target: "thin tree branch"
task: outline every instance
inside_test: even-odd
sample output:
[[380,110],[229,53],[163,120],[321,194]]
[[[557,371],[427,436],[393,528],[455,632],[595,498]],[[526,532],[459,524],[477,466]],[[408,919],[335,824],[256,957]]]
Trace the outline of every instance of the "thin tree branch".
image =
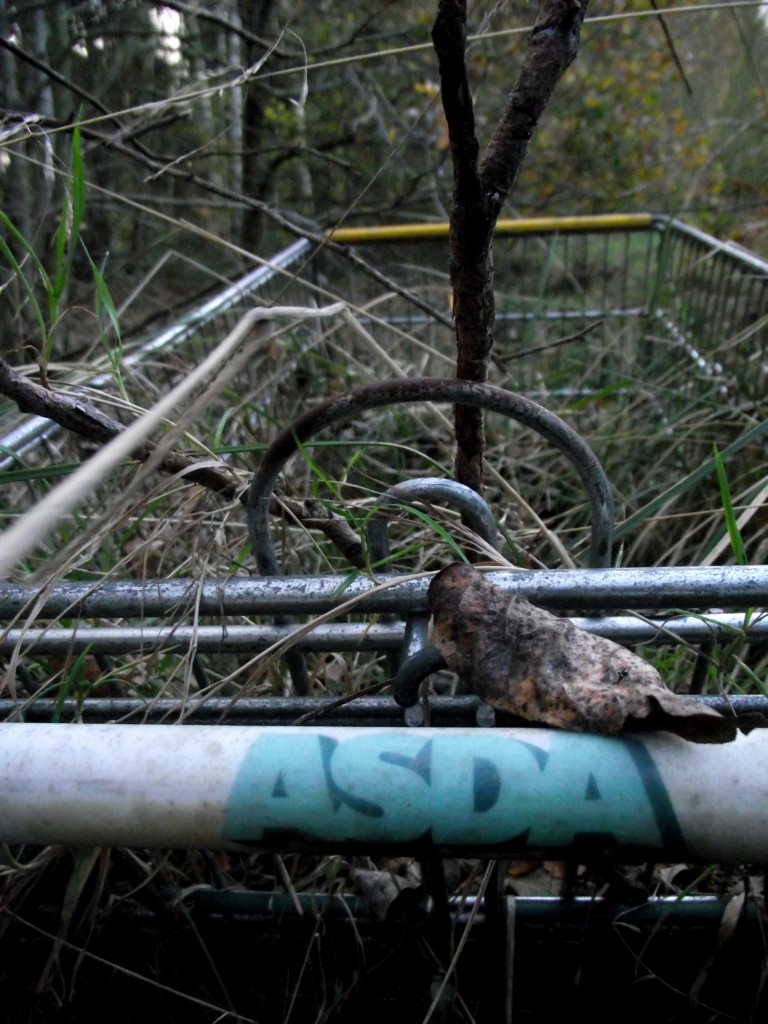
[[577,55],[581,28],[589,0],[543,0],[536,21],[528,39],[526,52],[517,82],[509,98],[506,108],[480,166],[480,174],[490,213],[496,218],[519,173],[532,135],[560,79]]
[[[295,237],[304,238],[317,244],[319,248],[327,248],[347,261],[387,290],[399,295],[436,321],[448,327],[453,327],[451,318],[389,276],[380,271],[348,246],[332,242],[323,232],[296,223],[265,202],[212,182],[194,173],[142,152],[137,148],[127,145],[115,137],[106,136],[85,124],[80,127],[82,136],[102,144],[135,160],[157,174],[165,174],[192,184],[204,191],[260,211],[272,221]],[[34,126],[43,132],[46,128],[67,129],[75,128],[73,124],[35,115]],[[18,117],[21,122],[30,116],[27,112],[6,111],[8,118]]]
[[[11,367],[4,359],[0,358],[0,392],[16,403],[20,411],[44,417],[93,442],[103,445],[125,430],[123,425],[102,412],[88,398],[52,391],[31,380]],[[270,504],[270,512],[277,516],[289,515],[304,527],[321,531],[354,566],[365,569],[364,549],[359,537],[344,518],[334,513],[316,500],[275,499]],[[246,490],[227,468],[198,464],[198,460],[173,449],[165,455],[159,467],[168,474],[183,474],[185,478],[218,494],[228,500],[245,501]],[[133,451],[132,457],[140,462],[148,461],[158,447],[153,442],[146,442]]]
[[[432,37],[438,59],[444,110],[448,127],[454,178],[450,235],[450,269],[453,297],[453,313],[457,335],[457,377],[472,381],[485,381],[493,341],[492,332],[495,315],[491,270],[491,245],[494,220],[489,216],[478,170],[479,144],[476,135],[473,105],[466,68],[466,0],[440,0]],[[482,461],[484,449],[483,412],[478,409],[459,406],[454,411],[456,442],[455,474],[458,481],[482,494],[483,487]]]
[[[492,264],[492,241],[496,220],[518,174],[531,137],[560,77],[576,56],[580,31],[589,0],[542,0],[519,77],[488,149],[480,160],[473,106],[466,67],[466,0],[440,0],[432,35],[439,66],[443,105],[448,126],[454,177],[450,240],[450,264],[457,347],[457,377],[474,381],[485,381],[492,352],[495,313]],[[457,452],[455,469],[457,480],[481,493],[483,485],[482,463],[485,443],[481,410],[459,406],[455,411]]]
[[[37,57],[29,53],[12,41],[0,36],[0,45],[22,61],[27,63],[58,84],[62,86],[79,98],[85,100],[97,110],[111,119],[125,135],[126,139],[130,137],[128,131],[116,115],[111,112],[98,98],[69,79]],[[151,158],[151,154],[139,143],[135,142],[137,149],[146,157]]]
[[663,14],[659,12],[657,0],[651,0],[651,4],[654,10],[658,12],[658,19],[672,58],[687,92],[689,96],[693,96],[693,89],[688,78],[681,58],[675,44],[666,20]]

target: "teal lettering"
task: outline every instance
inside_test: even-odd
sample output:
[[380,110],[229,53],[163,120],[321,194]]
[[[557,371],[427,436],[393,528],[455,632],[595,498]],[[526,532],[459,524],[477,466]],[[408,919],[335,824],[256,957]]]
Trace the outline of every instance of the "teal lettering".
[[229,839],[251,842],[258,841],[269,831],[299,833],[308,840],[319,838],[333,814],[333,806],[326,781],[317,734],[293,732],[287,745],[281,729],[260,732],[241,764],[228,804],[225,835]]
[[662,846],[662,840],[653,806],[642,777],[637,770],[633,756],[623,740],[604,737],[578,735],[562,732],[553,736],[548,759],[542,778],[539,809],[531,823],[530,843],[534,846],[551,847],[566,846],[577,836],[595,834],[613,838],[617,844],[632,846]]
[[353,842],[398,846],[430,838],[435,845],[474,848],[508,846],[512,849],[564,849],[594,837],[602,843],[648,849],[683,845],[672,804],[650,754],[640,741],[534,730],[528,732],[453,730],[423,732],[419,730],[313,730],[277,729],[259,731],[241,765],[229,800],[225,837],[252,843],[263,839],[278,842],[281,835],[310,845]]

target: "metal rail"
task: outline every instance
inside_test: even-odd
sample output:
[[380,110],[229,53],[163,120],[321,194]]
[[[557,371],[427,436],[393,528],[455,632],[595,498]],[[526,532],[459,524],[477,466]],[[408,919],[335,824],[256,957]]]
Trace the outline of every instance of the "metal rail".
[[17,843],[231,849],[367,850],[422,854],[554,856],[576,859],[654,860],[662,856],[702,862],[768,863],[768,810],[763,781],[768,773],[768,730],[759,730],[723,746],[691,744],[664,733],[620,739],[537,729],[368,729],[228,727],[225,734],[202,726],[13,724],[0,724],[0,841]]
[[[272,726],[297,725],[304,721],[324,726],[366,728],[370,727],[399,728],[405,725],[416,728],[427,724],[424,709],[419,705],[403,709],[393,698],[360,695],[344,704],[332,697],[240,697],[236,699],[216,697],[197,697],[193,699],[105,697],[62,700],[40,696],[24,699],[0,698],[0,722],[52,723],[56,722],[87,723],[154,724]],[[498,718],[493,708],[476,696],[432,696],[429,701],[429,723],[431,727],[493,728]],[[768,715],[768,698],[760,695],[728,695],[724,696],[698,696],[694,699],[727,715]],[[519,727],[533,727],[521,721]]]
[[[495,234],[502,236],[511,236],[644,230],[654,227],[658,222],[666,219],[650,214],[617,214],[586,216],[499,219],[495,226]],[[425,239],[447,239],[451,228],[448,222],[367,226],[334,229],[329,234],[330,240],[342,244],[359,244],[395,242],[403,242]]]
[[[307,629],[303,625],[299,636],[295,625],[154,625],[88,626],[81,622],[69,627],[54,626],[10,628],[0,635],[0,655],[10,656],[17,650],[24,655],[74,655],[93,651],[107,656],[161,650],[193,650],[200,654],[253,654],[290,641],[299,650],[352,652],[357,651],[400,651],[406,639],[407,622],[343,622]],[[647,618],[630,615],[591,618],[571,616],[571,621],[578,628],[623,644],[651,644],[725,642],[748,639],[752,641],[768,638],[768,618],[764,615],[708,613],[700,617],[688,615]]]
[[[398,574],[382,574],[373,580],[361,575],[328,574],[319,576],[239,577],[200,580],[188,578],[147,581],[123,580],[100,583],[64,582],[50,586],[7,583],[0,588],[0,621],[10,621],[35,607],[38,620],[61,617],[120,618],[176,616],[195,610],[201,615],[314,615],[332,610],[352,600],[354,611],[365,614],[426,611],[430,574],[404,578]],[[768,566],[726,566],[718,567],[649,568],[512,571],[489,571],[489,581],[552,610],[677,609],[748,608],[758,610],[768,605]]]

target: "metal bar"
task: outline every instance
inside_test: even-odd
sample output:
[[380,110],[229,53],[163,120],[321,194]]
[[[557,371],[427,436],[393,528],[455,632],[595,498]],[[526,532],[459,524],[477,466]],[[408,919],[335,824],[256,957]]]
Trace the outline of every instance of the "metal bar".
[[707,334],[716,352],[723,342],[727,340],[724,334],[724,327],[729,294],[735,291],[735,281],[741,281],[743,276],[734,265],[732,261],[721,258],[716,260],[716,267],[715,271],[716,283],[713,284],[711,300],[707,308]]
[[[710,926],[715,932],[722,923],[724,904],[722,896],[684,896],[650,897],[642,903],[629,905],[610,897],[576,896],[566,901],[557,896],[514,896],[516,921],[518,925],[561,927],[565,924],[578,924],[581,928],[602,927],[623,921],[634,926],[677,926],[681,924]],[[284,916],[298,916],[299,910],[312,917],[332,915],[350,920],[374,921],[368,901],[358,895],[317,892],[301,892],[290,895],[271,891],[225,890],[202,888],[191,897],[196,913],[265,916],[277,921]],[[449,898],[451,910],[463,924],[478,901],[475,895],[463,893]],[[760,905],[751,901],[744,904],[743,913],[752,920],[761,921]],[[480,900],[482,910],[474,915],[475,926],[486,923],[489,900]]]
[[[659,218],[651,214],[610,214],[606,215],[504,219],[497,221],[495,233],[501,235],[514,235],[612,231],[649,229],[655,226]],[[342,244],[355,244],[447,238],[449,233],[448,221],[423,224],[407,224],[333,229],[329,234],[330,240]]]
[[[274,613],[308,615],[329,611],[354,598],[354,611],[363,613],[398,612],[404,614],[426,611],[430,573],[416,579],[395,574],[382,574],[374,581],[366,577],[337,574],[264,578],[244,576],[202,580],[188,578],[147,581],[126,580],[103,583],[66,582],[53,585],[0,584],[0,620],[10,620],[36,606],[36,618],[74,617],[129,618],[179,615],[197,606],[201,615],[270,615]],[[491,582],[545,607],[564,610],[643,609],[759,608],[768,604],[768,566],[718,566],[714,567],[590,569],[571,570],[495,571],[486,574]]]
[[246,296],[250,296],[282,271],[302,258],[313,246],[307,239],[300,239],[278,253],[267,262],[249,272],[173,325],[127,356],[124,361],[129,365],[138,364],[148,355],[178,344],[183,341],[217,316],[225,312]]
[[[630,306],[622,300],[615,308],[594,307],[576,310],[497,311],[494,322],[549,321],[641,317],[648,316],[646,306]],[[434,322],[429,318],[420,314],[412,316],[408,315],[387,317],[387,324],[418,326]],[[377,324],[373,319],[361,317],[359,322]]]
[[[300,259],[311,249],[311,243],[302,238],[275,255],[269,262],[253,270],[222,290],[171,326],[151,339],[140,344],[124,356],[123,362],[128,366],[136,366],[152,354],[182,343],[217,316],[227,311],[247,295],[251,295],[282,271]],[[25,418],[22,422],[0,437],[0,473],[13,468],[18,459],[34,447],[44,438],[60,429],[59,425],[43,417],[33,416]],[[113,378],[108,374],[97,374],[83,382],[88,387],[102,387]]]
[[745,267],[750,267],[761,275],[768,275],[768,263],[755,254],[730,241],[722,241],[675,218],[670,218],[660,215],[651,216],[653,228],[660,231],[666,231],[670,229],[678,236],[696,244],[708,252],[721,254]]
[[[92,724],[116,722],[138,724],[169,724],[220,726],[287,726],[308,715],[314,715],[319,724],[350,727],[402,727],[408,718],[392,697],[371,697],[363,695],[346,704],[338,706],[338,700],[330,697],[195,698],[184,700],[165,698],[146,700],[134,698],[93,698],[60,700],[36,697],[26,701],[0,698],[0,721],[23,721],[29,723],[80,722]],[[478,711],[491,712],[489,724],[493,725],[493,711],[476,696],[430,697],[431,722],[436,726],[474,728],[477,724]]]
[[415,501],[428,503],[445,502],[459,510],[466,525],[493,548],[498,548],[498,533],[495,518],[483,497],[468,487],[454,480],[439,478],[427,478],[421,477],[404,481],[386,490],[376,501],[373,514],[369,519],[367,530],[369,552],[372,565],[383,563],[390,555],[387,529],[389,520],[381,513],[388,506],[408,507]]
[[[25,627],[8,629],[0,638],[0,655],[10,656],[17,649],[21,654],[43,656],[88,653],[111,655],[160,650],[195,650],[202,654],[255,653],[291,639],[297,631],[297,625],[188,625],[92,626],[79,624],[69,627]],[[768,617],[745,618],[745,614],[708,613],[705,617],[687,616],[643,619],[632,615],[589,618],[570,617],[575,626],[592,634],[606,637],[623,644],[669,644],[678,640],[689,643],[764,639],[768,634]],[[298,649],[319,651],[398,650],[404,643],[412,653],[425,645],[427,618],[416,614],[412,618],[413,628],[409,631],[405,620],[388,623],[349,622],[320,625],[296,637],[293,643]]]
[[310,409],[274,440],[266,452],[249,488],[246,504],[250,538],[261,575],[277,576],[279,569],[269,529],[269,509],[270,499],[278,478],[289,458],[318,431],[332,424],[350,419],[365,410],[390,405],[417,402],[446,402],[500,413],[536,431],[568,458],[587,491],[592,517],[589,565],[603,567],[610,566],[614,510],[611,488],[599,461],[581,436],[550,411],[522,396],[491,385],[452,379],[416,378],[408,380],[389,381],[348,392]]
[[[193,649],[203,654],[255,653],[290,639],[296,631],[296,625],[185,625],[155,626],[151,625],[102,627],[78,625],[70,628],[10,629],[0,639],[0,654],[10,655],[17,646],[24,655],[43,655],[94,652],[110,655],[165,649]],[[404,622],[388,623],[336,623],[326,626],[318,626],[309,633],[295,639],[292,644],[301,650],[333,651],[378,650],[397,650],[404,639]]]
[[[392,698],[361,695],[341,706],[334,697],[260,697],[168,699],[110,698],[62,699],[35,697],[26,700],[0,697],[0,722],[54,723],[59,722],[147,724],[177,723],[187,725],[226,726],[289,726],[311,714],[317,724],[339,727],[382,727],[423,726],[423,716],[410,714],[421,710],[420,706],[404,710]],[[433,727],[490,728],[495,725],[495,710],[475,695],[461,696],[429,696],[430,723]],[[759,695],[710,696],[694,698],[722,713],[740,715],[755,714],[768,716],[768,697]],[[534,728],[520,721],[519,728]]]
[[224,732],[201,726],[46,725],[0,724],[0,841],[41,845],[136,846],[159,848],[357,850],[492,856],[555,857],[565,859],[615,858],[621,862],[665,858],[704,862],[768,864],[768,802],[763,780],[768,776],[768,730],[759,730],[723,745],[697,745],[666,734],[616,738],[534,729],[413,729],[253,728],[234,726]]
[[749,617],[744,614],[707,613],[703,616],[674,616],[644,619],[631,615],[591,618],[571,617],[572,624],[590,633],[606,637],[622,644],[661,644],[674,643],[676,638],[685,643],[699,643],[712,641],[725,642],[737,640],[756,640],[768,636],[768,617]]

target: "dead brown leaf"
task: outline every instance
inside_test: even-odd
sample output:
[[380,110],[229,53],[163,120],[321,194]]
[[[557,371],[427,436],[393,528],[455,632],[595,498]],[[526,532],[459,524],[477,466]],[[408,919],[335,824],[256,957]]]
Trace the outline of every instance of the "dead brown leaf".
[[494,707],[530,721],[573,731],[614,735],[626,729],[665,730],[696,742],[721,743],[736,738],[737,722],[691,698],[672,694],[650,664],[612,641],[578,630],[568,619],[560,618],[486,581],[477,570],[457,562],[438,573],[431,583],[428,598],[434,619],[433,642],[451,669],[459,675],[471,689]]

